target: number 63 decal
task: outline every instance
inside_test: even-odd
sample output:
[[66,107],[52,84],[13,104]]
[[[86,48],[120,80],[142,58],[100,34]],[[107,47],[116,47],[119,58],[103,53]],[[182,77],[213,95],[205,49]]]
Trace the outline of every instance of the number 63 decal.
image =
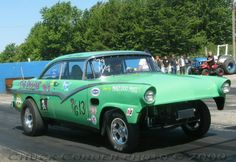
[[86,112],[85,105],[84,101],[78,101],[78,104],[76,100],[72,99],[70,100],[72,111],[76,116],[81,115],[85,115]]

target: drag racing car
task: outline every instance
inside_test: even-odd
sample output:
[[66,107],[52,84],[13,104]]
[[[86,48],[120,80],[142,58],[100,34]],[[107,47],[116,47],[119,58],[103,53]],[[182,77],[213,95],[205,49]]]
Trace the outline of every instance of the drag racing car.
[[37,136],[45,133],[49,125],[60,125],[69,127],[73,129],[88,129],[97,132],[107,137],[113,149],[122,152],[132,152],[137,148],[140,132],[144,130],[149,131],[158,129],[159,130],[180,127],[190,137],[195,138],[199,138],[203,136],[208,132],[211,122],[211,118],[209,110],[203,99],[213,99],[216,103],[218,110],[222,110],[224,106],[226,95],[230,90],[230,80],[222,77],[197,76],[191,75],[181,76],[177,75],[163,74],[153,60],[152,56],[148,53],[140,51],[108,51],[104,52],[92,52],[71,54],[58,57],[50,62],[44,69],[39,77],[29,80],[15,80],[12,87],[13,99],[12,106],[19,111],[24,133],[30,136]]

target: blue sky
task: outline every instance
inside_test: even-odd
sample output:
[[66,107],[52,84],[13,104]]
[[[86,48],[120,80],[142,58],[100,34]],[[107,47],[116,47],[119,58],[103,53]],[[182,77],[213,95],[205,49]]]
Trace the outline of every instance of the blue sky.
[[78,8],[83,10],[91,7],[99,1],[107,1],[105,0],[0,0],[0,52],[2,52],[7,44],[14,43],[18,44],[18,45],[24,42],[24,41],[27,37],[31,29],[35,23],[41,20],[40,10],[44,7],[50,7],[56,3],[60,1],[60,2],[65,1],[70,1],[72,5],[77,6]]

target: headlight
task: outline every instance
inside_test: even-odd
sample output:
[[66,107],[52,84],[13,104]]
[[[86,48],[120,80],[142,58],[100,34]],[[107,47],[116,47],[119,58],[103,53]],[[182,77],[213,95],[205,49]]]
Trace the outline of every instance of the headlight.
[[227,82],[226,82],[222,85],[222,89],[221,87],[223,93],[225,93],[225,94],[230,92],[230,84]]
[[153,103],[155,100],[155,95],[154,91],[150,90],[147,90],[144,96],[145,101],[148,103]]

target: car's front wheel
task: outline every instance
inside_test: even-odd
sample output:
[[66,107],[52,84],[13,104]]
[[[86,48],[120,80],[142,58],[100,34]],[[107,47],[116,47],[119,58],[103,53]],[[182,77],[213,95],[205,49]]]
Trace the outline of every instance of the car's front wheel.
[[109,114],[106,127],[108,138],[113,148],[114,149],[121,152],[130,152],[134,151],[134,150],[138,144],[139,136],[139,132],[137,126],[128,123],[125,117],[122,113],[118,111],[114,111]]
[[33,100],[31,99],[27,99],[24,103],[23,110],[22,108],[21,115],[21,121],[23,128],[25,134],[31,136],[35,136],[43,134],[47,129],[47,125],[43,120],[38,110],[37,106]]
[[199,101],[195,103],[195,119],[193,121],[189,122],[187,122],[184,124],[182,126],[183,131],[190,137],[197,138],[201,137],[207,133],[210,127],[211,121],[210,113],[208,108],[204,102],[200,101]]

